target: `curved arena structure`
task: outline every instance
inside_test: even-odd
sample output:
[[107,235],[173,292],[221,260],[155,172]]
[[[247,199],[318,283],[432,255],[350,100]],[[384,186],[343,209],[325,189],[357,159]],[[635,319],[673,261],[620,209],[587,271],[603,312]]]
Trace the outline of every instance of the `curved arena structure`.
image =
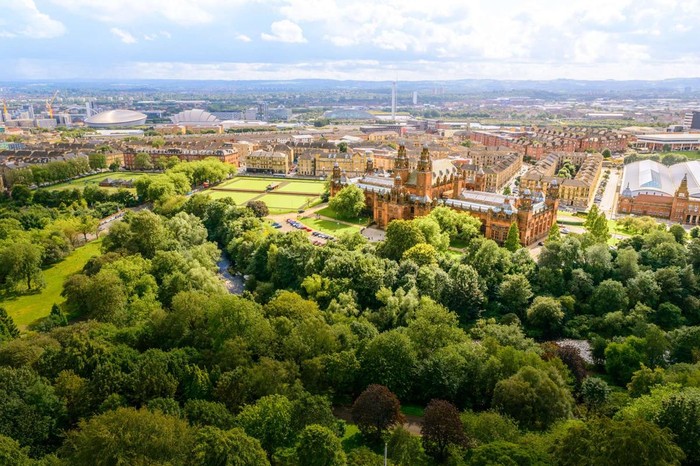
[[87,118],[84,122],[89,126],[95,128],[129,127],[143,125],[148,117],[145,114],[130,110],[119,109],[113,110],[105,111]]
[[220,121],[215,116],[205,110],[197,109],[183,111],[171,117],[171,120],[174,124],[188,126],[195,126],[200,125],[207,126],[220,124]]

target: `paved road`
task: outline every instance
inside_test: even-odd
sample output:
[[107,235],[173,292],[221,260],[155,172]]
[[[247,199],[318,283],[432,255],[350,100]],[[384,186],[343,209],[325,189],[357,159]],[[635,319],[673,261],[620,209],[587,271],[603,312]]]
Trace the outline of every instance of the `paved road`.
[[599,207],[601,212],[605,213],[605,214],[608,219],[614,218],[614,211],[619,191],[619,183],[621,183],[621,174],[619,170],[615,169],[611,169],[610,177],[604,191]]

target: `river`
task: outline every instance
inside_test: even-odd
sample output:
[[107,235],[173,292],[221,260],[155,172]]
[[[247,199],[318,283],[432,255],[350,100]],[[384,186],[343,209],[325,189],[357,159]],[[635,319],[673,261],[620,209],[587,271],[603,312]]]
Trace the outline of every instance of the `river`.
[[222,278],[227,289],[232,294],[239,295],[243,294],[245,281],[243,276],[239,274],[231,274],[230,269],[231,264],[229,259],[222,252],[220,260],[216,263],[219,269],[218,273]]

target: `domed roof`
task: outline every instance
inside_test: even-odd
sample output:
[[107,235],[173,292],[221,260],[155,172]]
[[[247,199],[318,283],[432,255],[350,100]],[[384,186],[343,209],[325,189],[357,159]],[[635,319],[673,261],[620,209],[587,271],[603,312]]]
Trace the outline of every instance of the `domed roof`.
[[175,124],[192,125],[211,125],[218,124],[220,121],[213,114],[201,109],[192,109],[190,110],[183,111],[171,117],[171,121]]
[[115,109],[102,112],[86,119],[85,122],[88,126],[95,127],[129,126],[136,126],[144,124],[147,117],[145,114],[131,110],[121,109]]

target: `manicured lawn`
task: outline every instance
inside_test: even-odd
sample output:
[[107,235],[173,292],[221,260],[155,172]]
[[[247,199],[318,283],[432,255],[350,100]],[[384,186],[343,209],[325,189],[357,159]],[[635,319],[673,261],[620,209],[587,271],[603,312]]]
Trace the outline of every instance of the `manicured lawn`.
[[256,178],[238,177],[219,186],[222,187],[236,189],[242,189],[263,192],[266,190],[267,186],[273,183],[280,183],[284,181],[284,179],[276,179],[272,178],[268,179],[260,178]]
[[349,225],[328,220],[311,218],[301,218],[300,222],[309,227],[327,234],[335,236],[345,232],[359,232],[361,227]]
[[266,203],[269,209],[280,209],[295,210],[306,207],[308,201],[314,202],[315,198],[307,196],[297,195],[273,194],[266,194],[259,199]]
[[71,188],[83,188],[89,184],[96,185],[103,180],[107,178],[118,179],[131,179],[135,180],[145,175],[145,173],[137,172],[107,172],[73,180],[48,187],[45,189],[56,190]]
[[313,181],[292,181],[276,189],[275,188],[275,192],[295,192],[314,193],[319,195],[323,192],[324,188],[324,182],[320,181],[317,182]]
[[207,190],[202,193],[209,195],[212,199],[216,199],[231,198],[238,205],[245,204],[250,200],[261,195],[259,193],[237,192],[224,191],[212,190]]
[[586,219],[559,211],[557,213],[557,221],[560,223],[574,225],[582,225]]
[[340,216],[329,206],[316,212],[320,215],[340,220],[358,225],[365,226],[369,225],[369,217],[365,217],[345,218]]
[[80,271],[90,258],[99,254],[102,240],[98,239],[78,248],[74,251],[61,262],[43,272],[46,285],[39,293],[27,295],[13,296],[1,296],[0,305],[4,306],[17,325],[23,329],[29,324],[49,314],[53,303],[61,304],[64,300],[60,295],[62,291],[64,282],[67,277]]

